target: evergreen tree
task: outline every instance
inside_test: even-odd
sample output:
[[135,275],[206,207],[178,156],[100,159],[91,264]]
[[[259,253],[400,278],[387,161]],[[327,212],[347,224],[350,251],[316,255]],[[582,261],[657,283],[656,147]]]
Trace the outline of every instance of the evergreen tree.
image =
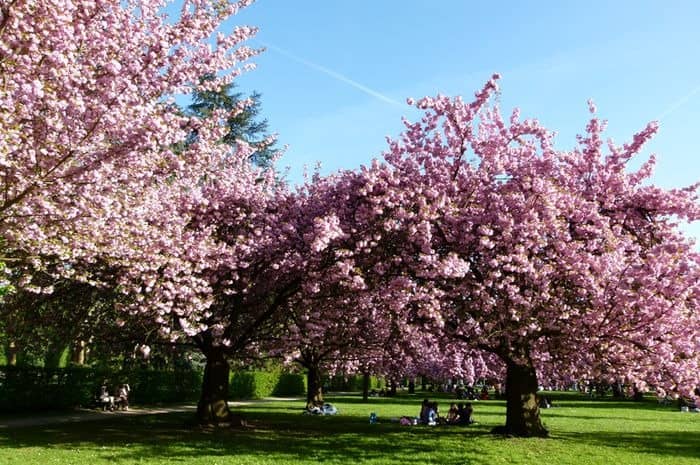
[[[261,106],[261,93],[253,92],[249,98],[252,102],[242,111],[227,119],[226,125],[229,130],[221,142],[233,146],[241,139],[256,149],[249,159],[256,165],[262,167],[269,167],[272,162],[272,158],[277,150],[274,146],[274,142],[270,142],[270,136],[268,132],[268,120],[259,118]],[[188,108],[190,114],[202,118],[210,116],[213,111],[218,109],[231,110],[235,108],[243,101],[247,99],[243,92],[236,92],[234,82],[223,86],[218,90],[208,90],[204,91],[196,90],[192,93],[193,102]],[[202,81],[211,80],[212,76],[204,76]],[[192,138],[197,138],[195,133]]]

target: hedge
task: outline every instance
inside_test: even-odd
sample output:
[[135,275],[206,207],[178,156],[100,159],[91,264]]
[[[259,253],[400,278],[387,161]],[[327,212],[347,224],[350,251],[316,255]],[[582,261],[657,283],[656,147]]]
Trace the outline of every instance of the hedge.
[[304,395],[306,391],[306,379],[304,375],[295,373],[282,373],[279,377],[272,395],[283,397]]
[[116,372],[86,367],[49,368],[0,366],[0,412],[18,412],[73,408],[79,406],[91,406],[100,387],[105,380],[111,393],[116,393],[116,387],[122,383],[129,383],[131,390],[129,397],[131,403],[160,403],[192,401],[198,398],[202,381],[202,373],[195,371],[168,371],[141,369],[133,369]]
[[[238,400],[247,399],[256,399],[273,396],[302,396],[306,394],[306,378],[305,374],[287,373],[275,370],[266,371],[247,370],[243,371],[235,371],[231,373],[229,387],[229,398]],[[361,391],[363,386],[363,375],[339,376],[325,379],[324,390],[329,391]],[[370,389],[379,389],[383,387],[382,379],[372,376],[370,380]]]
[[[323,387],[328,391],[341,391],[345,392],[356,391],[362,391],[363,387],[363,375],[337,375],[326,380]],[[371,375],[369,389],[381,389],[383,386],[382,379],[372,376]]]
[[257,399],[272,396],[293,396],[304,395],[306,389],[305,378],[302,374],[288,373],[277,371],[236,371],[231,373],[229,387],[229,397],[232,399]]
[[[103,368],[80,367],[50,368],[23,366],[0,366],[0,412],[24,412],[92,406],[99,388],[105,381],[112,394],[120,383],[129,383],[131,390],[129,398],[131,404],[147,404],[195,401],[199,398],[202,382],[202,373],[195,370],[157,370],[136,368],[114,372]],[[273,396],[300,396],[306,393],[305,375],[272,370],[268,371],[239,371],[231,373],[229,395],[230,399],[252,399]]]

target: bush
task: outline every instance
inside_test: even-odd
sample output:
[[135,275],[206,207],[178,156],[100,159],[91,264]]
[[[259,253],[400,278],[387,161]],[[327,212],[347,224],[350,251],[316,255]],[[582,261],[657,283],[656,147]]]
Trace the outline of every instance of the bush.
[[[328,379],[324,384],[324,389],[328,391],[341,391],[345,392],[358,391],[362,391],[363,387],[363,375],[338,375]],[[379,389],[383,387],[380,379],[371,375],[369,389]]]
[[[26,412],[92,406],[100,387],[105,381],[111,393],[115,393],[118,384],[129,383],[131,390],[129,397],[132,404],[144,404],[183,402],[198,400],[202,383],[202,372],[195,370],[158,370],[135,368],[116,371],[103,368],[85,367],[47,368],[27,366],[0,366],[0,412]],[[253,399],[273,396],[296,396],[305,394],[305,377],[300,374],[287,373],[275,369],[268,371],[241,371],[232,373],[229,392],[230,399]]]
[[279,377],[273,393],[276,396],[295,396],[304,395],[306,391],[306,379],[304,375],[296,373],[282,373]]
[[141,369],[122,370],[117,372],[87,367],[72,367],[51,369],[36,367],[8,367],[0,367],[0,411],[7,412],[34,411],[71,408],[92,405],[99,388],[105,380],[111,392],[116,392],[116,387],[122,383],[129,383],[131,388],[130,403],[161,403],[190,401],[198,398],[202,380],[202,373],[195,371],[165,371]]
[[120,372],[121,382],[118,381],[112,385],[117,385],[123,382],[129,382],[131,388],[130,401],[137,403],[170,403],[197,400],[201,389],[202,381],[202,373],[194,370],[171,371],[167,370],[144,370],[137,369],[126,372]]
[[232,399],[257,399],[272,396],[285,396],[302,395],[305,391],[304,379],[302,375],[289,373],[274,370],[272,371],[240,371],[232,372],[229,387],[229,397]]

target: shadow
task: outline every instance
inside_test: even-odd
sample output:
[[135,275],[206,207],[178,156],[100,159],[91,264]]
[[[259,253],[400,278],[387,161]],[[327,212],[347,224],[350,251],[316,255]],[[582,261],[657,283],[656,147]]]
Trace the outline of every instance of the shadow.
[[[467,427],[451,426],[401,426],[397,423],[383,422],[371,426],[364,415],[313,416],[300,414],[301,409],[284,402],[246,405],[235,410],[248,423],[248,427],[217,427],[205,428],[187,425],[192,419],[192,413],[167,413],[136,417],[121,417],[97,423],[77,423],[0,431],[0,448],[13,454],[24,448],[42,448],[51,451],[81,450],[105,461],[119,464],[147,462],[151,459],[159,463],[190,463],[204,458],[211,464],[218,457],[234,457],[239,462],[254,463],[264,457],[267,462],[343,463],[376,461],[385,464],[434,462],[433,452],[437,448],[450,447],[449,463],[465,463],[464,457],[472,465],[493,465],[493,452],[484,451],[484,441],[495,441],[504,446],[497,449],[507,451],[538,440],[494,438],[489,429],[504,421],[503,413],[492,411],[476,412],[478,424]],[[654,431],[577,432],[552,430],[552,441],[561,442],[564,448],[584,445],[592,447],[618,449],[641,455],[639,463],[653,463],[653,456],[700,459],[700,451],[697,447],[697,431]],[[417,406],[423,396],[411,398],[377,398],[375,403],[403,401],[406,405]],[[351,404],[348,397],[329,396],[328,400]]]
[[697,431],[645,431],[643,432],[630,432],[600,433],[596,432],[574,433],[570,432],[564,433],[556,432],[551,436],[555,439],[579,443],[584,442],[596,447],[631,450],[637,453],[660,456],[682,457],[687,458],[700,459],[700,449],[698,443]]
[[477,442],[468,439],[489,435],[488,428],[432,427],[419,426],[407,427],[392,423],[369,425],[364,418],[350,417],[325,417],[256,412],[246,418],[251,427],[243,428],[218,427],[205,429],[185,426],[191,415],[180,413],[174,413],[104,422],[98,425],[73,424],[56,427],[35,427],[0,432],[0,449],[15,449],[33,447],[55,449],[78,449],[107,459],[112,463],[135,463],[154,458],[167,463],[177,462],[188,463],[196,458],[209,457],[242,456],[265,457],[268,461],[283,460],[311,463],[343,463],[360,462],[381,457],[383,463],[427,462],[438,438],[452,437],[461,447],[455,452],[462,456],[477,457],[468,463],[479,465],[488,465],[487,457],[480,459]]
[[662,405],[654,398],[650,397],[646,397],[641,401],[634,401],[630,399],[621,399],[609,397],[605,398],[594,398],[575,392],[551,392],[548,391],[539,393],[548,397],[556,407],[573,407],[622,409],[664,411],[674,411],[678,410],[677,405],[673,403],[669,405]]
[[670,418],[623,418],[619,416],[607,415],[581,415],[571,414],[571,411],[558,413],[550,409],[541,415],[544,420],[551,418],[586,420],[599,421],[604,420],[615,421],[626,420],[633,421],[636,423],[653,423],[657,424],[662,423],[677,423],[677,418],[670,417]]

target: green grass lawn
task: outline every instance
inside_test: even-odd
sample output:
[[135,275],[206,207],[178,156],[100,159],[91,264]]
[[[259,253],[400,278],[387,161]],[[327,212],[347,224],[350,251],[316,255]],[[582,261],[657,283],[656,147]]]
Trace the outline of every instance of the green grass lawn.
[[[167,414],[138,417],[122,417],[107,421],[26,428],[0,431],[0,464],[196,464],[357,464],[467,464],[484,465],[507,464],[634,464],[700,464],[700,413],[679,413],[674,407],[660,407],[652,400],[642,403],[587,400],[574,394],[564,393],[554,397],[556,407],[542,412],[543,420],[551,432],[551,439],[507,439],[489,434],[491,427],[504,423],[505,407],[502,401],[476,401],[474,417],[478,424],[467,427],[443,426],[403,426],[390,422],[390,418],[418,414],[421,396],[401,396],[393,399],[375,398],[365,405],[358,397],[342,396],[327,398],[340,409],[340,415],[331,417],[301,415],[302,402],[272,402],[255,404],[235,409],[249,421],[249,428],[225,428],[203,429],[189,425],[192,414]],[[377,412],[380,424],[369,425],[369,412]],[[442,413],[446,413],[450,399],[439,399]]]

